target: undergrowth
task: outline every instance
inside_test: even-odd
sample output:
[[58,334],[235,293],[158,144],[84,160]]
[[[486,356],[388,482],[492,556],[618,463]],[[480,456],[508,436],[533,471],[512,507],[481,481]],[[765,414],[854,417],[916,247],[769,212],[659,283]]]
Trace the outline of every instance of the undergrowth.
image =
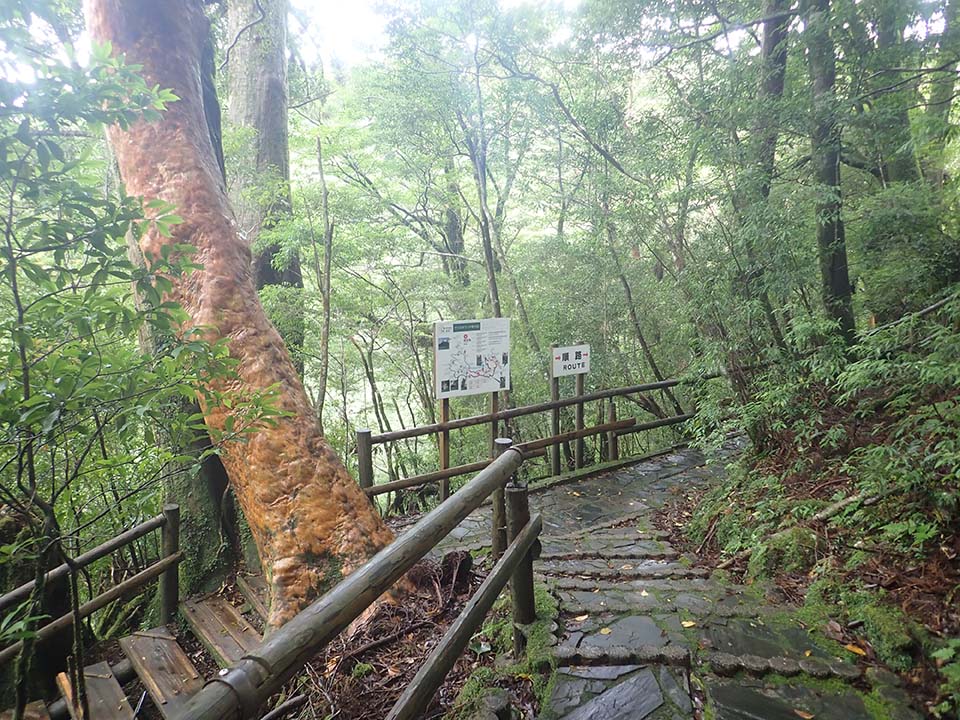
[[535,586],[536,621],[526,628],[527,645],[524,657],[519,659],[513,658],[513,627],[510,598],[507,594],[500,597],[480,630],[471,640],[470,649],[476,655],[491,653],[498,658],[511,658],[506,664],[479,667],[469,677],[447,717],[456,720],[469,717],[489,690],[496,687],[529,690],[537,708],[541,707],[549,694],[554,676],[555,662],[552,650],[553,637],[552,632],[558,613],[558,603],[545,584],[538,582]]
[[733,410],[705,391],[697,424],[700,441],[707,446],[732,431],[749,432],[754,450],[731,467],[726,483],[708,492],[690,522],[689,538],[721,556],[739,559],[748,578],[791,577],[815,616],[818,608],[829,608],[829,616],[855,628],[874,659],[905,675],[925,700],[933,717],[954,717],[960,709],[960,615],[955,607],[960,585],[960,301],[956,296],[932,313],[912,316],[866,335],[853,349],[832,345],[807,347],[824,336],[811,327],[808,337],[790,337],[800,359],[776,365],[754,378],[752,401]]

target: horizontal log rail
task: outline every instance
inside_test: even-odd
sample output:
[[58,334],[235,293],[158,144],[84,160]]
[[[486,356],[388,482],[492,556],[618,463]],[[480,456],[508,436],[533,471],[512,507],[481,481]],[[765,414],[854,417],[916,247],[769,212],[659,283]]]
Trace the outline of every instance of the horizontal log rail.
[[614,430],[617,436],[624,435],[683,423],[695,417],[695,413],[689,413],[681,415],[659,419],[642,423],[637,423],[628,427]]
[[[488,459],[446,469],[409,477],[404,479],[382,483],[363,488],[364,492],[370,497],[390,492],[420,486],[432,482],[477,472],[485,468],[491,463],[493,459]],[[523,445],[516,446],[522,448],[525,460],[546,455],[544,450],[536,451],[531,451]]]
[[[170,569],[175,569],[184,556],[181,551],[175,554],[165,557],[136,574],[83,604],[79,608],[80,618],[85,618],[132,591],[141,589],[152,580],[162,575]],[[66,614],[52,621],[38,629],[33,642],[40,643],[67,629],[74,621],[73,614]],[[14,658],[22,648],[22,640],[0,651],[0,668]]]
[[672,388],[685,381],[677,379],[668,380],[598,391],[574,397],[540,403],[474,416],[383,433],[371,436],[370,440],[373,445],[452,430],[530,415],[589,402],[615,397]]
[[622,430],[630,428],[636,424],[636,418],[631,417],[621,420],[585,428],[581,430],[575,430],[544,438],[527,442],[518,446],[525,453],[547,448],[557,443],[584,438],[614,430]]
[[515,448],[509,448],[449,498],[424,516],[409,530],[348,576],[334,588],[299,613],[231,667],[216,675],[190,702],[182,714],[192,720],[215,720],[257,717],[257,710],[325,646],[365,611],[415,564],[419,561],[495,490],[503,487],[523,461],[522,453]]
[[[578,394],[570,398],[556,399],[546,402],[374,435],[367,429],[357,430],[358,483],[368,497],[417,487],[434,482],[441,482],[441,498],[450,478],[475,472],[489,465],[490,459],[449,467],[448,447],[450,430],[489,424],[495,433],[498,421],[544,412],[552,412],[551,426],[554,433],[548,437],[528,441],[517,446],[528,459],[550,453],[551,472],[555,475],[560,473],[560,444],[575,440],[575,468],[584,467],[583,439],[598,435],[606,435],[607,461],[619,460],[618,438],[624,435],[683,423],[695,416],[690,413],[640,423],[636,417],[617,420],[613,398],[671,388],[689,380],[671,379],[658,382],[633,385],[582,394],[582,382],[578,384]],[[440,466],[438,470],[380,484],[374,484],[373,449],[374,445],[431,434],[439,434],[441,438]],[[583,427],[583,403],[611,398],[607,422],[590,427]],[[575,430],[559,433],[559,408],[574,406],[577,410]],[[709,379],[714,376],[704,376],[701,380]]]
[[[73,563],[78,568],[85,567],[144,536],[166,524],[166,516],[160,514],[135,526],[94,548],[74,558]],[[29,596],[35,585],[36,581],[32,580],[0,596],[0,611],[13,604],[24,600]],[[47,583],[69,575],[70,567],[64,563],[47,572],[45,576]]]

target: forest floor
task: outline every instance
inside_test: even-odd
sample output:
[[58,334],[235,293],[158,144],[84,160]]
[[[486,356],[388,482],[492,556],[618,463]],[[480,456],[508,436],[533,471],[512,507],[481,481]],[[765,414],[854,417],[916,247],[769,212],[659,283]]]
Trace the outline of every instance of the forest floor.
[[[920,718],[899,677],[879,664],[853,634],[814,622],[791,600],[794,594],[774,583],[741,584],[730,573],[714,570],[716,560],[674,540],[685,519],[674,510],[680,500],[723,479],[726,462],[741,453],[741,443],[731,442],[711,462],[695,450],[677,450],[617,470],[551,484],[531,497],[531,509],[544,514],[543,551],[535,570],[560,603],[549,680],[538,684],[540,705],[531,708],[528,699],[518,698],[527,708],[522,717],[611,720],[673,720],[677,718],[857,720],[861,718]],[[489,510],[482,509],[463,522],[445,542],[444,549],[470,550],[482,556],[489,531]],[[487,678],[516,692],[508,672]]]

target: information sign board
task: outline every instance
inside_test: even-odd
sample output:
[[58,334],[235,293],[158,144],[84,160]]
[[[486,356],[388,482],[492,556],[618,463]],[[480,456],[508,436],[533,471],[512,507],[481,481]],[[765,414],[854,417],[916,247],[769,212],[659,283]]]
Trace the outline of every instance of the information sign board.
[[438,399],[494,392],[510,388],[510,318],[492,318],[488,319],[437,322],[434,327],[434,375],[436,395]]

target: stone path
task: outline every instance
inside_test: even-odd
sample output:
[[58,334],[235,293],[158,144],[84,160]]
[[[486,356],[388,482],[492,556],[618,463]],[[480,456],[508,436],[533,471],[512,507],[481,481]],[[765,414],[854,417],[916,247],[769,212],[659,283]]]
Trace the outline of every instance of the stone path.
[[[710,463],[697,451],[684,450],[662,455],[622,469],[553,486],[531,495],[531,510],[543,513],[543,551],[535,569],[561,601],[556,653],[559,669],[541,717],[569,720],[671,720],[707,717],[719,720],[854,720],[879,717],[908,720],[919,718],[892,674],[880,672],[863,677],[851,654],[829,640],[814,637],[772,591],[732,583],[721,574],[693,566],[692,558],[679,553],[651,523],[654,512],[677,491],[711,482],[724,472],[724,462],[740,450],[735,441]],[[446,541],[444,549],[479,549],[489,543],[489,509],[483,509],[463,522]]]

